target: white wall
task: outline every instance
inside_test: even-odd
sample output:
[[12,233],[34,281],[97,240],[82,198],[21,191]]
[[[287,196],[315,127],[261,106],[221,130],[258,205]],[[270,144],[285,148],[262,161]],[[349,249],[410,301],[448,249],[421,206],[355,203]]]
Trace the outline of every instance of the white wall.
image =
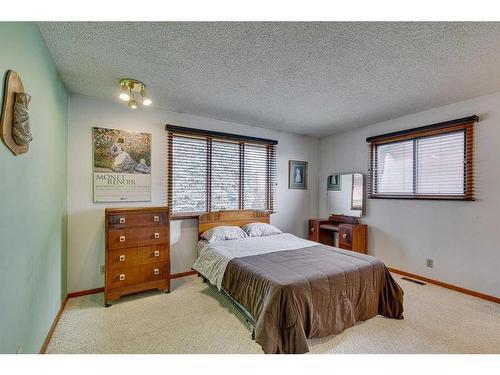
[[[367,173],[368,151],[366,137],[478,114],[481,121],[476,124],[475,134],[476,202],[391,200],[380,199],[367,201],[366,214],[361,220],[369,226],[369,253],[381,259],[389,266],[495,296],[500,296],[500,248],[498,215],[500,211],[500,93],[465,101],[324,138],[320,140],[319,205],[320,216],[326,216],[326,177],[334,171],[350,171]],[[426,258],[434,259],[434,268],[426,268]]]
[[[99,266],[104,263],[104,207],[124,206],[119,204],[92,204],[92,153],[91,128],[97,126],[152,133],[152,205],[161,205],[166,203],[166,136],[164,129],[166,123],[177,125],[279,140],[277,151],[277,188],[276,213],[271,216],[271,222],[283,230],[303,237],[307,236],[307,220],[318,215],[318,160],[319,140],[312,138],[250,126],[147,108],[139,108],[135,111],[130,111],[124,104],[78,96],[71,96],[70,101],[69,128],[68,266],[68,292],[94,288],[103,286],[104,279],[99,270]],[[195,259],[195,246],[197,239],[197,220],[177,220],[171,222],[171,260],[173,273],[189,271]],[[307,191],[288,189],[288,160],[303,160],[309,162],[309,186]],[[128,204],[127,206],[141,206],[146,204]]]

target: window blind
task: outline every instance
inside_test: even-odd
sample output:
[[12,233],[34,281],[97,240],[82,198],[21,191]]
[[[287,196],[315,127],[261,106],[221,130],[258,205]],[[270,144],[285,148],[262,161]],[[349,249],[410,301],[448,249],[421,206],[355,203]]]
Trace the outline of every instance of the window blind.
[[168,200],[173,216],[190,216],[210,211],[237,209],[257,209],[273,211],[274,207],[276,176],[276,147],[277,141],[231,134],[204,131],[167,125],[168,171]]
[[476,116],[390,134],[369,138],[370,148],[370,169],[369,198],[447,199],[455,199],[470,200],[474,199],[473,178],[473,123],[478,120]]

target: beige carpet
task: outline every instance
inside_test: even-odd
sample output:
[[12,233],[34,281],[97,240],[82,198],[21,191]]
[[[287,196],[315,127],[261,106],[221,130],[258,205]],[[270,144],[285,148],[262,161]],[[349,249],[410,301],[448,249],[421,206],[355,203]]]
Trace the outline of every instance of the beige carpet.
[[[250,332],[241,315],[224,296],[195,277],[174,280],[172,293],[148,292],[124,298],[109,308],[102,307],[103,294],[99,294],[70,299],[63,313],[47,350],[48,353],[261,353],[260,347],[251,340]],[[405,319],[400,321],[385,318],[378,316],[349,329],[337,336],[311,340],[311,352],[316,353],[500,353],[500,305],[431,285],[420,286],[395,276],[405,292]]]

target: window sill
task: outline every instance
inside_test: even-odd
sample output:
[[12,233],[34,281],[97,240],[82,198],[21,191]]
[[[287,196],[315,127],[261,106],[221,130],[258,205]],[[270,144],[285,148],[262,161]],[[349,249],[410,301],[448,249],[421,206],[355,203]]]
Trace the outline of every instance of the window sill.
[[459,201],[474,201],[475,199],[471,197],[462,196],[458,196],[430,195],[407,195],[409,196],[403,195],[372,195],[367,198],[372,199],[394,199],[417,200],[436,200]]

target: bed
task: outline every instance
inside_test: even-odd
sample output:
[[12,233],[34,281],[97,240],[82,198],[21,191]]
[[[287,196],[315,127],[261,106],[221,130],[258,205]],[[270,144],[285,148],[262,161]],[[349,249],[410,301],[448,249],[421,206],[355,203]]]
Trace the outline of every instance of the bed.
[[[299,238],[288,233],[261,237],[253,237],[210,243],[201,241],[198,245],[199,253],[193,269],[230,298],[248,319],[254,330],[253,337],[265,353],[304,353],[309,351],[308,339],[337,334],[361,321],[367,320],[379,314],[388,318],[403,319],[403,291],[380,260],[371,256],[320,244]],[[199,216],[199,235],[211,228],[219,226],[242,226],[253,222],[269,223],[269,213],[251,210],[212,212]]]

